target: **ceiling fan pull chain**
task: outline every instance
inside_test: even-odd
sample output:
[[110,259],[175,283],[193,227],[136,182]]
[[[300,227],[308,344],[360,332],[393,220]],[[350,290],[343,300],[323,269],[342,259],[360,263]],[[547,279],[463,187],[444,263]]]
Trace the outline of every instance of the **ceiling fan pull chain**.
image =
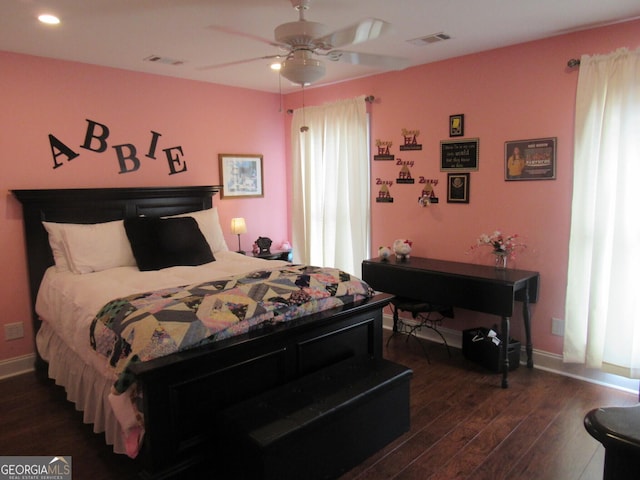
[[306,125],[305,106],[305,88],[303,83],[302,88],[302,108],[303,126],[300,127],[300,132],[303,133],[307,132],[310,128]]

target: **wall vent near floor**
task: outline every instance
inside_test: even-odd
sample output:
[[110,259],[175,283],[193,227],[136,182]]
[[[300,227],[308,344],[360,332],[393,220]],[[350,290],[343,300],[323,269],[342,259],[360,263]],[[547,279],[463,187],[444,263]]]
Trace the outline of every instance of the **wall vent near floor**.
[[406,42],[419,46],[427,45],[431,44],[450,39],[451,37],[445,33],[441,32],[409,40]]

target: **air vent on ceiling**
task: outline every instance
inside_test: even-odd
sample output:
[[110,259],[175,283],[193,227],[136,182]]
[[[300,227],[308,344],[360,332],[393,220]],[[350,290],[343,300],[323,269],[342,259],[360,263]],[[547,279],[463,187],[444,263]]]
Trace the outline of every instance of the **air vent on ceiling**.
[[452,38],[447,34],[441,32],[439,33],[433,34],[418,38],[407,40],[407,42],[415,45],[420,46],[431,44],[442,41]]
[[156,55],[151,55],[145,58],[144,57],[144,61],[159,63],[167,65],[171,65],[176,66],[182,65],[186,62],[185,61],[173,59]]

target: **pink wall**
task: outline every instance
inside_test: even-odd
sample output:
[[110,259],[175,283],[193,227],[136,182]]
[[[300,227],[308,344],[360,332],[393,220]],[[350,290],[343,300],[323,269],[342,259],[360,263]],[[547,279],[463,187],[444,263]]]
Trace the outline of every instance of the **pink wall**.
[[[372,185],[373,249],[401,237],[414,239],[414,255],[486,264],[489,254],[471,257],[465,253],[480,233],[499,228],[525,236],[530,249],[516,260],[517,267],[541,272],[540,302],[533,307],[534,348],[560,355],[563,339],[551,335],[551,317],[563,318],[571,195],[573,140],[573,108],[578,71],[566,69],[567,60],[584,54],[606,53],[623,46],[634,48],[640,46],[640,22],[636,21],[506,48],[322,88],[308,88],[305,95],[308,106],[363,94],[377,97],[371,111],[373,139],[401,141],[401,128],[419,129],[423,151],[394,154],[416,162],[411,175],[440,179],[436,190],[441,202],[428,208],[417,207],[420,185],[394,185],[399,168],[387,162],[372,162],[373,179],[393,180],[393,204],[373,203],[378,187]],[[268,235],[277,243],[288,236],[290,172],[288,161],[290,117],[279,112],[278,95],[0,52],[0,96],[3,114],[0,118],[0,144],[3,151],[0,204],[0,260],[4,273],[0,278],[0,326],[22,320],[27,328],[24,339],[6,342],[0,333],[0,361],[33,352],[20,204],[9,194],[10,189],[215,184],[219,182],[217,153],[263,153],[265,161],[265,197],[261,199],[217,200],[224,230],[233,216],[246,216],[249,232],[243,236],[245,250],[258,235]],[[446,173],[439,170],[439,141],[448,139],[448,115],[465,114],[465,138],[480,138],[479,170],[471,174],[469,205],[446,204]],[[161,133],[158,149],[182,145],[188,172],[169,176],[167,161],[146,159],[137,172],[120,174],[113,148],[100,154],[81,149],[87,126],[86,118],[108,125],[110,146],[129,142],[145,152],[152,130]],[[544,137],[558,137],[557,180],[510,182],[503,181],[504,141]],[[82,155],[54,170],[48,135],[53,134]],[[496,321],[490,317],[462,311],[446,326],[458,329]],[[286,96],[284,109],[300,107],[301,95],[297,93]],[[524,339],[519,314],[513,321],[514,337]],[[234,250],[237,238],[227,233],[227,243]]]
[[[534,348],[557,354],[562,353],[562,338],[551,334],[551,317],[563,319],[571,203],[574,108],[578,71],[566,68],[567,60],[586,54],[607,53],[623,46],[634,48],[640,47],[640,22],[636,21],[495,50],[322,88],[305,90],[305,104],[312,105],[360,95],[373,95],[377,98],[371,106],[372,140],[393,140],[392,153],[404,160],[413,160],[412,176],[439,179],[435,191],[441,203],[425,208],[418,207],[417,199],[421,191],[421,185],[396,185],[399,168],[391,162],[372,161],[372,179],[392,180],[393,204],[374,203],[379,187],[372,184],[372,245],[375,253],[379,245],[390,245],[396,237],[414,240],[414,255],[465,262],[491,263],[488,249],[478,256],[466,253],[479,234],[499,229],[524,236],[529,247],[515,262],[517,268],[539,271],[541,275],[540,301],[533,308],[533,330]],[[447,204],[446,173],[439,170],[440,140],[448,140],[449,114],[465,114],[465,138],[479,138],[479,170],[471,173],[469,204]],[[504,141],[557,136],[557,178],[553,180],[504,182]],[[457,318],[445,326],[459,330],[478,325],[492,325],[498,319],[470,312],[458,311]],[[400,152],[398,146],[402,141],[401,128],[420,130],[419,141],[424,147],[421,152]],[[519,312],[512,323],[514,337],[525,340]],[[301,107],[300,93],[287,96],[286,109]]]
[[[10,193],[10,189],[31,188],[57,188],[202,185],[219,183],[218,153],[260,153],[264,155],[265,197],[255,199],[213,199],[219,209],[223,230],[227,231],[232,216],[245,216],[249,232],[242,237],[244,249],[249,249],[258,236],[268,236],[278,243],[287,238],[287,193],[281,185],[286,173],[285,167],[284,124],[277,95],[94,66],[0,52],[0,96],[2,107],[0,122],[0,143],[3,155],[0,179],[0,263],[3,273],[0,277],[0,361],[33,352],[29,300],[20,204]],[[108,150],[100,154],[82,148],[88,124],[86,118],[109,126]],[[137,171],[121,174],[113,145],[135,144],[142,164]],[[80,155],[72,160],[55,169],[48,138],[51,133]],[[162,149],[181,145],[187,167],[185,172],[172,175]],[[3,324],[24,321],[25,339],[5,341]],[[144,158],[151,141],[151,130],[163,134],[158,140],[156,160]],[[230,249],[237,249],[237,237],[225,232]]]

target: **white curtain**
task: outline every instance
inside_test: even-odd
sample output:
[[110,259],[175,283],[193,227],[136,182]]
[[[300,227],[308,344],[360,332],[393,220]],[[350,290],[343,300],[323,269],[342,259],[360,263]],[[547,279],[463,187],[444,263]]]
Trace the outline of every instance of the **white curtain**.
[[640,378],[640,244],[640,50],[621,49],[609,55],[585,56],[581,58],[576,101],[574,163],[574,177],[565,320],[564,359],[632,378]]
[[292,239],[295,261],[314,265],[338,268],[355,275],[361,275],[361,261],[369,256],[370,221],[369,202],[369,176],[368,125],[365,96],[320,106],[306,107],[293,111],[292,126],[293,199]]

